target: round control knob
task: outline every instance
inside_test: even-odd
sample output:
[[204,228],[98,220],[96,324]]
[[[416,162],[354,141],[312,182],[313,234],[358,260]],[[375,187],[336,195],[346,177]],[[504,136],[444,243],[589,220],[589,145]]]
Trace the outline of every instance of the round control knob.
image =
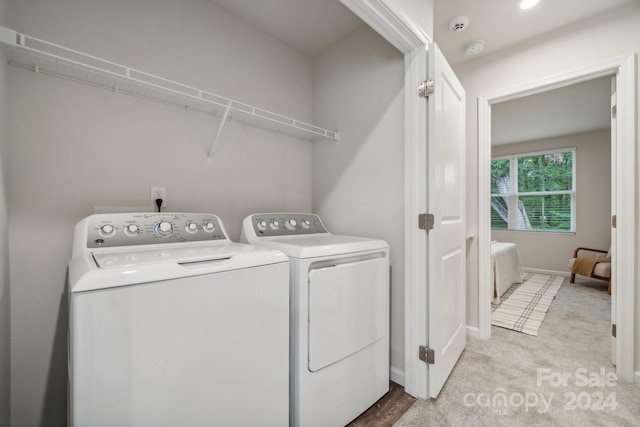
[[278,229],[280,225],[278,221],[276,220],[272,220],[270,224],[270,226],[273,230],[277,230]]
[[198,228],[197,224],[193,223],[190,223],[186,225],[186,230],[191,233],[195,233],[196,232]]
[[165,221],[161,221],[163,222],[158,223],[154,228],[155,233],[160,236],[169,236],[171,235],[173,230],[173,226],[169,222]]
[[304,219],[301,223],[303,228],[309,228],[310,226],[310,221],[308,219]]
[[285,220],[285,225],[286,229],[291,231],[295,231],[297,225],[297,221],[295,219],[291,219],[286,221]]
[[113,225],[109,224],[104,224],[100,229],[100,231],[102,235],[107,237],[112,235],[115,233],[115,229]]
[[215,229],[216,228],[214,223],[212,222],[206,222],[203,227],[204,231],[209,232],[213,232]]
[[267,228],[267,222],[264,220],[262,220],[257,222],[257,228],[262,231],[265,231]]
[[126,227],[127,234],[134,235],[138,234],[139,230],[139,226],[135,224],[131,224]]

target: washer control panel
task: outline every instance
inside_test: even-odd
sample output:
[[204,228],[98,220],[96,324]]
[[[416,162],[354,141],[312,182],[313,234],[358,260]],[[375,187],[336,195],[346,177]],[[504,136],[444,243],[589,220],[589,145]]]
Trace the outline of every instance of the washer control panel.
[[260,237],[292,235],[298,235],[324,233],[329,233],[326,229],[318,216],[314,214],[280,213],[274,213],[270,214],[260,214],[252,215],[251,219],[255,234]]
[[200,241],[228,240],[217,216],[210,214],[186,213],[118,213],[94,215],[89,218],[87,233],[87,248],[128,246],[163,243],[195,242]]

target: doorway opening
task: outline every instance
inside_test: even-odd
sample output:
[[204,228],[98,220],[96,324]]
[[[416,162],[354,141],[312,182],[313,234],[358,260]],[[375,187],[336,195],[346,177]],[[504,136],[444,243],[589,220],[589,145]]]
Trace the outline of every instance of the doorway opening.
[[[588,348],[593,341],[609,342],[607,334],[611,327],[611,299],[607,294],[607,282],[578,277],[578,285],[570,285],[566,276],[570,258],[578,247],[608,250],[612,239],[610,223],[612,199],[611,159],[612,137],[611,100],[612,80],[608,76],[492,105],[491,194],[491,245],[495,287],[504,300],[516,289],[514,297],[496,307],[491,319],[509,327],[505,317],[513,316],[515,329],[532,335],[540,327],[544,337],[552,330],[561,335],[564,327],[553,320],[561,313],[568,313],[593,323],[588,333],[573,334],[574,348]],[[538,283],[543,287],[550,279],[555,285],[564,282],[559,294],[554,297],[549,312],[542,316],[540,307],[535,308],[545,320],[535,316],[524,320],[525,311],[517,312],[523,292]],[[605,367],[611,359],[608,346],[599,346],[589,353],[591,358]],[[520,257],[526,269],[526,284],[511,285],[512,280],[520,282],[521,267],[517,269],[507,261]],[[538,302],[543,306],[549,295]],[[583,302],[574,308],[573,301]],[[573,311],[585,307],[585,312]],[[562,347],[550,345],[549,349]],[[580,255],[591,254],[581,251]]]
[[490,209],[491,114],[492,105],[607,76],[615,77],[617,89],[617,134],[612,144],[615,157],[612,161],[616,166],[612,175],[612,188],[617,196],[611,208],[612,214],[617,216],[616,238],[612,248],[616,261],[612,266],[614,288],[611,301],[616,307],[614,322],[617,330],[616,353],[616,370],[619,377],[632,383],[634,379],[634,343],[635,333],[633,319],[635,295],[636,271],[634,263],[636,256],[636,183],[632,180],[624,180],[624,176],[635,176],[637,168],[635,141],[635,119],[636,115],[635,96],[636,77],[635,55],[610,60],[596,65],[526,84],[520,87],[488,94],[478,98],[478,246],[479,278],[478,289],[479,337],[487,339],[491,336],[490,313],[490,242],[491,238]]

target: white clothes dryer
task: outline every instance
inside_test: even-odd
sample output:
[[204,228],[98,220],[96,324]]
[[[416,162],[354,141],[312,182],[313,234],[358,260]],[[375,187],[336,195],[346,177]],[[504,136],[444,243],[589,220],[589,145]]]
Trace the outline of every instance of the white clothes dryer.
[[389,247],[385,241],[329,234],[318,216],[313,214],[268,213],[251,215],[243,220],[241,241],[255,245],[280,250],[290,258],[291,312],[291,376],[290,425],[306,427],[337,427],[346,425],[371,406],[389,390]]
[[69,271],[70,317],[69,334],[69,425],[80,427],[103,426],[157,427],[194,426],[284,426],[289,422],[289,269],[287,256],[278,251],[230,242],[220,218],[210,214],[174,213],[93,214],[76,225]]

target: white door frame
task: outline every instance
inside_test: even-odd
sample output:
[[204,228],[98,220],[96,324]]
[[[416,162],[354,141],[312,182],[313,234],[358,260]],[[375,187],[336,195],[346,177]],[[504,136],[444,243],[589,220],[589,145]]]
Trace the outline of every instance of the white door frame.
[[427,270],[426,266],[427,252],[427,242],[424,230],[418,230],[418,214],[426,212],[427,200],[426,164],[427,116],[427,105],[416,96],[418,82],[427,78],[426,62],[415,59],[426,49],[433,39],[427,34],[404,13],[391,9],[385,0],[339,0],[347,7],[395,47],[404,54],[405,70],[404,87],[405,129],[404,142],[405,150],[404,183],[405,204],[404,208],[405,268],[404,295],[405,325],[404,374],[392,372],[392,379],[403,384],[406,392],[416,397],[428,399],[427,365],[418,359],[418,347],[425,344],[424,340],[427,335]]
[[491,105],[605,76],[617,76],[618,101],[617,112],[618,135],[615,142],[617,146],[617,204],[616,208],[618,236],[616,247],[619,261],[615,263],[617,317],[614,322],[617,326],[617,376],[629,382],[634,382],[634,354],[635,332],[634,317],[635,287],[638,282],[636,263],[638,254],[636,234],[638,230],[636,224],[637,176],[640,169],[637,158],[636,119],[636,54],[618,57],[586,67],[527,83],[521,86],[489,93],[478,98],[478,261],[479,287],[478,291],[479,337],[487,340],[491,336],[490,313],[490,182],[491,141]]

